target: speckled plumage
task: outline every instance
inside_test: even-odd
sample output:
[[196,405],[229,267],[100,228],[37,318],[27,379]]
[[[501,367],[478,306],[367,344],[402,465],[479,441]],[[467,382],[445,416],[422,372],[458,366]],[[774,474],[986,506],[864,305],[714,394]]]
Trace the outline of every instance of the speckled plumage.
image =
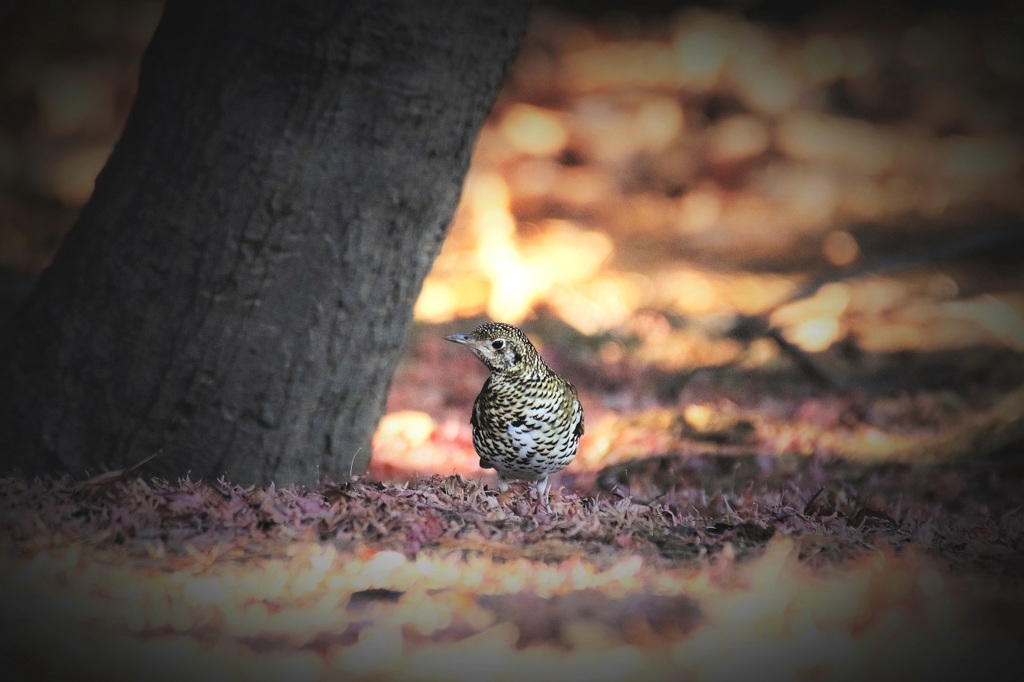
[[500,323],[485,323],[469,334],[451,334],[445,339],[469,346],[491,372],[475,402],[471,418],[474,445],[483,468],[493,468],[497,471],[500,491],[508,490],[507,479],[534,481],[541,499],[547,505],[549,490],[548,476],[566,467],[576,454],[580,437],[584,431],[583,411],[574,387],[556,374],[547,366],[525,334],[516,327]]

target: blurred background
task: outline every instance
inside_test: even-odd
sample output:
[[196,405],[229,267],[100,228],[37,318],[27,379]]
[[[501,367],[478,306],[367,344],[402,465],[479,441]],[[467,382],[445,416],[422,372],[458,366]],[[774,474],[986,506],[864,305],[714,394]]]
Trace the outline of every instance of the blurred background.
[[[79,660],[138,663],[139,676],[200,660],[210,670],[242,660],[255,677],[324,670],[424,678],[476,651],[466,680],[535,668],[540,679],[579,669],[600,680],[657,667],[663,678],[734,678],[756,666],[808,679],[890,679],[893,671],[926,670],[945,680],[953,662],[978,673],[1019,658],[1024,530],[1024,102],[1024,16],[1021,3],[789,4],[786,13],[757,0],[699,4],[566,1],[539,3],[518,59],[481,135],[450,235],[419,297],[413,331],[374,442],[370,479],[420,479],[412,486],[328,486],[326,494],[134,481],[66,503],[76,486],[46,492],[6,478],[6,496],[32,513],[17,514],[26,568],[3,573],[8,606],[37,601],[52,607],[11,610],[10,660],[36,659],[80,673]],[[131,107],[140,57],[159,19],[162,3],[138,0],[37,0],[0,5],[0,321],[45,268],[84,203]],[[472,481],[425,476],[458,473],[493,484],[472,450],[468,414],[486,371],[467,350],[442,341],[445,333],[470,330],[485,317],[523,325],[553,367],[579,388],[588,424],[578,457],[554,482],[561,510],[552,522],[521,503],[522,523]],[[969,567],[999,581],[962,581],[946,568]],[[165,547],[149,527],[171,533]],[[561,645],[535,647],[558,632]],[[59,604],[72,594],[74,615]]]
[[[890,394],[926,388],[934,405],[913,408],[923,422],[995,402],[1005,391],[1024,384],[1024,136],[1024,14],[1012,3],[892,5],[888,3],[798,4],[781,13],[769,3],[687,4],[645,1],[625,11],[622,3],[540,2],[510,77],[482,133],[453,228],[416,305],[417,329],[388,407],[400,416],[383,425],[415,444],[449,421],[465,441],[464,414],[483,373],[439,340],[442,332],[490,318],[527,326],[556,366],[578,383],[598,416],[660,406],[689,405],[714,398],[771,411],[765,391],[784,394],[778,371],[794,372],[803,410],[815,385]],[[87,198],[131,106],[140,57],[160,16],[162,2],[131,0],[46,1],[0,11],[0,293],[5,313],[47,264]],[[740,389],[719,373],[711,391],[700,369],[740,368],[747,378]],[[451,389],[451,367],[465,361],[464,382]]]
[[[689,315],[760,313],[786,296],[807,273],[937,244],[989,228],[1020,227],[1022,209],[1024,48],[1020,12],[994,4],[967,12],[947,8],[908,10],[873,4],[777,17],[765,6],[718,10],[651,2],[635,14],[593,5],[582,15],[573,4],[541,4],[504,93],[484,130],[453,231],[417,306],[417,318],[428,323],[481,314],[518,323],[541,305],[585,335],[620,328],[640,309],[651,308]],[[45,267],[88,195],[131,106],[139,58],[161,14],[161,2],[88,0],[44,3],[20,26],[21,36],[6,36],[0,84],[0,266],[17,273],[35,273]],[[911,293],[936,304],[999,287],[999,276],[1020,276],[1020,262],[1006,256],[971,276],[953,271],[888,287],[829,288],[815,325],[786,325],[797,344],[819,351],[843,336],[857,316],[898,309]],[[893,349],[916,343],[946,345],[968,333],[999,336],[998,328],[968,330],[964,320],[936,327],[919,338],[897,316],[865,340],[872,348]],[[1019,312],[1022,301],[1008,294],[998,299]]]

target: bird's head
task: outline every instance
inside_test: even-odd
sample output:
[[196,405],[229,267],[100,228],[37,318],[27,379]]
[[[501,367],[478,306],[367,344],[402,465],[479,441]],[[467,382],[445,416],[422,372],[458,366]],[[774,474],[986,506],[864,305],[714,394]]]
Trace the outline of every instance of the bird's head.
[[545,366],[538,353],[525,334],[516,327],[502,323],[484,323],[469,334],[454,334],[446,336],[446,340],[468,346],[483,363],[494,373],[530,373],[542,370]]

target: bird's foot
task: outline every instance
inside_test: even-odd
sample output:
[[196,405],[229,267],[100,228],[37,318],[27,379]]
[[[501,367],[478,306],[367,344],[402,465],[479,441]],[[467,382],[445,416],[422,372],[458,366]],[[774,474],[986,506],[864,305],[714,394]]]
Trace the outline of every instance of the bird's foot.
[[537,509],[543,508],[545,512],[550,515],[554,513],[550,503],[550,497],[551,485],[549,479],[546,477],[536,482],[535,487],[537,494]]
[[499,476],[497,485],[498,493],[496,496],[497,501],[501,504],[508,504],[515,496],[515,491],[511,490],[508,481],[506,481]]

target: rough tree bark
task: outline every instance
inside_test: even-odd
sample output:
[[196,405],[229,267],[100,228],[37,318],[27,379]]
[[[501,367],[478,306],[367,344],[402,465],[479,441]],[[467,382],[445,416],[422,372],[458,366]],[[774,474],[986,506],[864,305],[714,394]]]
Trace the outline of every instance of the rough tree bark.
[[142,62],[138,95],[128,122],[88,202],[53,263],[0,340],[0,449],[8,469],[85,474],[128,465],[157,452],[146,473],[286,484],[344,477],[368,465],[369,443],[405,338],[414,300],[446,234],[474,143],[526,24],[527,4],[521,0],[479,2],[399,0],[204,1],[171,0]]

